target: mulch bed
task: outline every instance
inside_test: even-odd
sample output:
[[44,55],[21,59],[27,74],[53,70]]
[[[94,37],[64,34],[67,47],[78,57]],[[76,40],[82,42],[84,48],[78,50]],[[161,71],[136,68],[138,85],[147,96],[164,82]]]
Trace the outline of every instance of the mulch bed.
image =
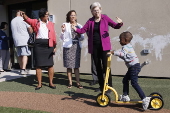
[[170,110],[164,109],[163,109],[156,111],[151,110],[143,111],[141,104],[117,104],[116,105],[113,101],[109,106],[105,107],[98,107],[95,101],[95,100],[83,98],[60,95],[48,94],[39,93],[21,92],[0,92],[0,106],[6,107],[10,107],[26,109],[37,110],[50,112],[55,113],[105,113],[137,113],[141,112],[152,113],[170,113]]

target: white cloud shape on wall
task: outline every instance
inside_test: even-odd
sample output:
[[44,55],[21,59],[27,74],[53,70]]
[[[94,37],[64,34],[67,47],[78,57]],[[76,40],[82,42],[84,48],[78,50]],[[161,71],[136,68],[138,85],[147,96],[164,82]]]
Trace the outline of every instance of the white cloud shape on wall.
[[[142,46],[142,50],[141,51],[144,49],[149,49],[151,51],[152,55],[155,55],[156,59],[161,61],[162,59],[163,54],[163,50],[169,45],[170,41],[170,33],[168,33],[165,35],[160,35],[150,32],[144,27],[139,27],[135,28],[135,27],[130,26],[126,29],[130,31],[135,29],[136,34],[135,32],[133,35],[133,41],[132,39],[131,43],[135,49],[135,45],[139,45]],[[86,36],[83,42],[82,40],[82,47],[83,50],[81,54],[82,54],[82,60],[86,61],[90,60],[92,60],[87,58],[88,52],[88,39]],[[57,45],[57,50],[55,56],[55,61],[58,60],[58,61],[63,59],[62,56],[63,52],[62,41],[63,40],[59,39]],[[112,38],[111,37],[112,48],[116,49],[120,49],[119,38],[119,36],[117,36]],[[148,37],[143,37],[142,34],[146,34],[147,36]],[[121,61],[123,60],[117,59],[117,61]]]
[[[156,55],[156,60],[160,60],[160,61],[162,60],[163,52],[163,51],[166,47],[167,46],[169,45],[170,41],[170,36],[169,32],[167,35],[156,35],[155,33],[153,37],[153,33],[149,33],[149,36],[150,34],[151,38],[144,38],[140,35],[143,33],[139,32],[138,33],[140,34],[133,34],[133,38],[131,42],[132,46],[135,48],[136,43],[137,44],[143,47],[143,49],[150,49],[151,52],[154,52],[155,57]],[[117,43],[119,39],[117,35],[116,37],[111,38],[112,43],[113,42],[116,42]],[[144,31],[146,34],[146,28],[144,27],[140,27],[138,30]],[[128,30],[133,27],[128,27],[127,30]],[[114,46],[116,45],[112,45],[112,47]],[[121,60],[116,60],[119,61]]]

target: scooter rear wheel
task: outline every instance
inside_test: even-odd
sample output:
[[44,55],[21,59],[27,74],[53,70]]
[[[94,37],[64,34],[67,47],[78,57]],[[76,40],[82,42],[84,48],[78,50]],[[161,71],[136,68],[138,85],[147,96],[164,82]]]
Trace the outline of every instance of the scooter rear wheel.
[[159,110],[163,108],[164,104],[164,102],[162,98],[158,96],[152,96],[150,100],[150,105],[149,109],[154,110]]
[[104,98],[102,100],[102,93],[100,93],[99,95],[98,93],[96,100],[97,104],[101,107],[105,107],[109,105],[111,100],[110,96],[108,94],[104,94]]
[[162,98],[163,98],[161,94],[157,92],[154,92],[149,95],[150,96],[158,96]]

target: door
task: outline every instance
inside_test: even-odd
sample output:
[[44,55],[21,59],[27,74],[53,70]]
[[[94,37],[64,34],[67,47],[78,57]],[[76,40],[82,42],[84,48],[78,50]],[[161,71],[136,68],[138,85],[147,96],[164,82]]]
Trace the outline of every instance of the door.
[[[9,20],[8,20],[9,22],[7,23],[12,23],[11,22],[11,20],[15,17],[15,13],[18,9],[19,10],[26,12],[26,13],[28,16],[29,17],[34,19],[38,19],[38,15],[40,7],[41,8],[46,8],[47,10],[47,0],[36,0],[38,1],[26,2],[14,4],[8,6],[8,14]],[[14,46],[13,39],[14,38],[11,38],[10,43],[10,50],[11,58],[12,68],[16,69],[20,69],[19,64],[17,59],[16,50]],[[27,68],[33,68],[33,59],[32,61],[33,56],[30,56],[28,58]],[[12,37],[12,34],[11,29],[9,29],[9,36]],[[10,24],[9,24],[9,28],[10,28]],[[32,54],[33,55],[33,51]]]

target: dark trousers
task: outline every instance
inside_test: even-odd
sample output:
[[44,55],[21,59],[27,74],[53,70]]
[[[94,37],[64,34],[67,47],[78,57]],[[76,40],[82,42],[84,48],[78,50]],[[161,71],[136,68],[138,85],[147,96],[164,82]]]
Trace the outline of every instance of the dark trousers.
[[96,68],[94,62],[93,55],[91,53],[91,69],[93,81],[98,81],[97,73]]
[[[104,78],[103,73],[106,74],[107,64],[107,55],[106,57],[107,53],[111,50],[103,51],[102,45],[100,44],[94,44],[93,47],[93,58],[94,62],[97,72],[98,80],[101,91],[103,90],[104,84]],[[110,70],[109,77],[109,81],[108,79],[109,86],[113,87],[112,86],[112,81],[111,72]]]
[[124,76],[122,83],[123,81],[123,95],[129,95],[129,82],[131,79],[131,84],[133,87],[137,92],[140,98],[143,99],[146,97],[144,93],[138,83],[138,75],[141,69],[140,64],[138,63],[128,69],[127,74],[126,72],[125,78]]

